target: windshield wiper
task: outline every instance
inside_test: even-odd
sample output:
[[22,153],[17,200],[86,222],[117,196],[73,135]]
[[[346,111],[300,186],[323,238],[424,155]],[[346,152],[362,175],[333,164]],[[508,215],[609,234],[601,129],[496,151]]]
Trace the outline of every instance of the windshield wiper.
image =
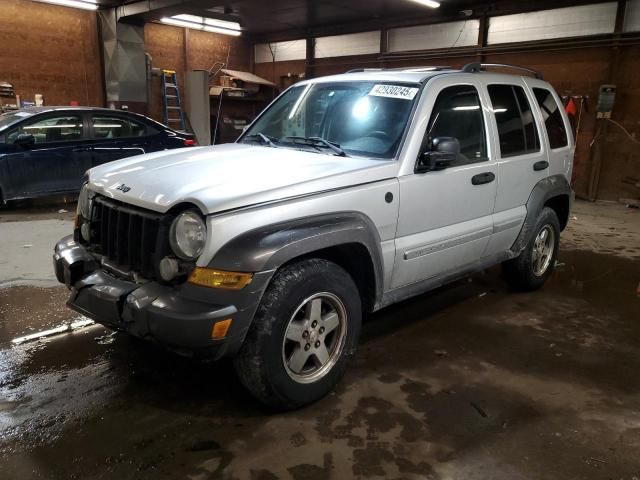
[[315,137],[308,137],[288,136],[282,138],[281,141],[293,140],[292,144],[293,143],[301,143],[317,147],[322,146],[329,148],[338,156],[346,157],[348,156],[344,150],[340,148],[340,146],[321,137],[313,136]]
[[249,135],[244,139],[258,139],[264,144],[274,148],[278,148],[275,142],[279,141],[274,137],[269,136],[261,132],[257,132],[259,133]]

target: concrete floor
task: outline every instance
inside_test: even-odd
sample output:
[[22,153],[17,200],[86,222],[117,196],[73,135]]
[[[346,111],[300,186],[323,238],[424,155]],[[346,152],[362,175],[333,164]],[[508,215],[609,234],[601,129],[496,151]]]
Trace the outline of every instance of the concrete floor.
[[[247,397],[233,377],[229,362],[204,365],[177,357],[95,326],[20,345],[9,343],[14,337],[57,326],[78,318],[64,307],[66,289],[52,285],[51,245],[71,223],[56,210],[29,212],[32,221],[20,221],[20,212],[1,212],[0,303],[0,479],[54,478],[67,479],[204,479],[217,478],[262,479],[390,478],[397,479],[594,479],[639,480],[640,470],[640,212],[615,205],[578,203],[564,238],[557,271],[542,291],[528,294],[512,293],[501,279],[498,268],[380,312],[366,322],[359,352],[337,391],[313,406],[283,415],[269,415]],[[28,270],[19,266],[26,257],[31,264]]]

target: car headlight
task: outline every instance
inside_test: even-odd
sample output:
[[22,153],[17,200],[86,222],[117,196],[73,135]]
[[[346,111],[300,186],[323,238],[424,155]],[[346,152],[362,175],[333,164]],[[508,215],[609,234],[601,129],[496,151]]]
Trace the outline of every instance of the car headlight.
[[90,214],[89,195],[88,189],[86,183],[82,185],[80,193],[78,198],[77,209],[77,215],[84,219],[88,219]]
[[90,223],[91,219],[92,197],[85,182],[82,187],[78,199],[76,217],[76,226],[80,231],[81,238],[89,243],[90,240]]
[[195,260],[202,252],[205,245],[207,235],[206,224],[198,213],[192,210],[188,210],[179,214],[172,223],[170,231],[170,244],[173,251],[178,257],[184,260]]

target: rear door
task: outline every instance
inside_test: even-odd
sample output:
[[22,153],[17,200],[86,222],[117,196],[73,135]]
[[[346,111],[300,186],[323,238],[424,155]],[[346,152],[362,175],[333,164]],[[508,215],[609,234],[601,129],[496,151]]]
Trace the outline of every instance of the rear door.
[[133,119],[126,115],[98,112],[92,112],[90,124],[91,136],[91,148],[92,166],[96,166],[123,158],[145,153],[152,150],[152,138],[149,131],[150,127],[143,123]]
[[490,82],[485,86],[491,104],[493,129],[499,157],[498,162],[499,180],[494,215],[494,233],[487,252],[490,256],[510,249],[520,232],[526,213],[526,204],[535,185],[549,175],[549,160],[546,149],[541,141],[542,133],[537,110],[533,107],[535,100],[522,78],[504,75],[504,82]]
[[[456,161],[447,169],[422,173],[409,172],[400,176],[400,203],[396,242],[396,256],[391,288],[398,288],[457,271],[483,257],[492,232],[492,220],[497,184],[497,166],[491,155],[487,130],[487,112],[474,77],[466,76],[466,81],[455,84],[447,76],[430,81],[426,102],[417,113],[421,126],[417,133],[422,140],[420,151],[424,151],[434,138],[453,137],[460,143],[460,153]],[[413,165],[416,159],[411,155],[407,160]]]
[[43,114],[27,121],[6,134],[6,143],[11,146],[19,134],[32,134],[36,142],[30,147],[13,146],[13,151],[5,159],[10,178],[8,182],[15,197],[26,197],[49,193],[79,191],[84,172],[90,167],[90,158],[86,148],[86,128],[83,111],[64,111]]
[[571,178],[572,161],[574,152],[573,145],[572,131],[560,99],[555,91],[547,84],[539,80],[527,79],[526,82],[535,97],[541,121],[544,126],[544,141],[547,147],[549,162],[549,175],[564,175],[570,182]]

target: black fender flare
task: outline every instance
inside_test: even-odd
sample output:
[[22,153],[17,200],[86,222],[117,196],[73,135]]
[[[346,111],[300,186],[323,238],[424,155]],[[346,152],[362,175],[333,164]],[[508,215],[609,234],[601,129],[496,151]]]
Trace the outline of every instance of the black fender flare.
[[526,246],[529,240],[539,214],[548,200],[554,197],[562,195],[567,195],[571,203],[573,196],[573,192],[569,183],[564,175],[553,175],[538,182],[533,189],[526,204],[527,213],[522,228],[518,237],[511,248],[512,253],[517,256]]
[[378,231],[371,219],[362,213],[353,211],[345,211],[300,218],[260,227],[246,232],[232,239],[217,252],[209,264],[210,268],[229,271],[256,272],[275,270],[292,259],[332,247],[349,244],[360,244],[366,248],[373,266],[375,286],[375,301],[379,300],[382,296],[384,276],[381,243]]

